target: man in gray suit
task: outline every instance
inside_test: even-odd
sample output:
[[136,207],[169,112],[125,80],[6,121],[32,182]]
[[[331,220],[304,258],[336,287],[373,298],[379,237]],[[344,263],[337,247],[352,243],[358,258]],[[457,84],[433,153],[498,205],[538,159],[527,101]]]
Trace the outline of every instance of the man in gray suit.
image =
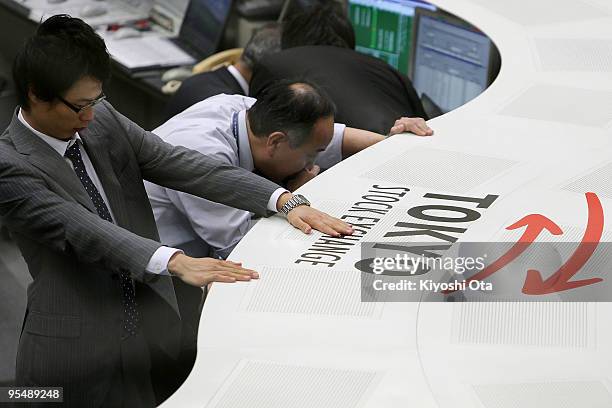
[[266,216],[280,209],[292,224],[306,232],[314,228],[333,235],[353,233],[349,225],[309,207],[304,198],[292,195],[268,180],[183,147],[174,147],[140,128],[105,103],[102,88],[109,75],[109,59],[104,43],[85,22],[61,14],[43,22],[16,58],[13,73],[21,103],[7,129],[0,137],[0,217],[13,233],[33,277],[17,357],[17,386],[63,386],[65,405],[80,407],[151,407],[164,398],[155,394],[149,372],[162,356],[178,356],[181,331],[180,316],[171,276],[198,287],[209,283],[243,281],[258,277],[257,273],[232,262],[206,258],[193,258],[161,245],[142,179]]

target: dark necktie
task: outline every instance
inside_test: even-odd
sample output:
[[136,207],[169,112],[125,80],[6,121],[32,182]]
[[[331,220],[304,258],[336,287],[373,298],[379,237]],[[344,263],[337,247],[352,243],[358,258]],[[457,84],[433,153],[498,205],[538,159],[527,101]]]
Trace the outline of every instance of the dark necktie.
[[[72,163],[76,174],[92,201],[100,217],[106,221],[113,222],[110,212],[100,193],[88,175],[85,167],[77,141],[76,141],[65,151],[65,157],[69,159]],[[132,279],[126,271],[122,271],[119,276],[122,289],[122,296],[124,312],[124,331],[128,336],[136,333],[139,318]]]

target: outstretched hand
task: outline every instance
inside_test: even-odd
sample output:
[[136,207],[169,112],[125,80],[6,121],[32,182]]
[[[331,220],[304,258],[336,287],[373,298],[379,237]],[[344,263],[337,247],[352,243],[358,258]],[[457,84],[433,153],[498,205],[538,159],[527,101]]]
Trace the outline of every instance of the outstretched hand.
[[178,277],[184,282],[193,286],[202,287],[213,282],[221,282],[232,283],[238,281],[248,281],[259,278],[259,274],[253,270],[242,268],[241,263],[210,258],[193,258],[179,252],[172,256],[168,264],[168,271],[173,275]]
[[433,130],[428,126],[423,118],[417,118],[419,117],[411,118],[403,117],[395,121],[394,126],[390,129],[389,136],[397,134],[406,132],[410,132],[416,135],[421,136],[429,136],[433,135]]
[[[331,216],[307,205],[301,205],[292,209],[287,215],[287,219],[290,224],[299,229],[306,234],[310,234],[313,228],[329,236],[352,235],[353,231],[352,227],[347,223],[337,218]],[[277,205],[277,210],[279,210],[293,197],[293,193],[285,192],[278,198]]]
[[287,219],[293,226],[299,229],[306,234],[310,234],[313,228],[323,233],[331,236],[352,235],[353,231],[352,227],[347,223],[309,206],[303,205],[295,208],[288,213]]

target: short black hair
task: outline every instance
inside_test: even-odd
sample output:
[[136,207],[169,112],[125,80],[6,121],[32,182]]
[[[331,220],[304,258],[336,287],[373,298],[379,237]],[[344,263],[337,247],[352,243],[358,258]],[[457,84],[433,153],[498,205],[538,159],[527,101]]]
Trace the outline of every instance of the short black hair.
[[342,6],[334,1],[328,1],[324,3],[320,2],[293,14],[284,21],[282,25],[281,48],[284,49],[295,47],[313,45],[323,45],[354,49],[356,43],[355,34],[351,23]]
[[62,95],[76,82],[83,77],[90,76],[105,84],[110,76],[110,59],[104,41],[90,26],[80,19],[61,14],[50,17],[38,26],[34,35],[27,39],[23,47],[18,53],[13,64],[13,76],[19,105],[27,110],[29,106],[28,92],[30,88],[36,97],[44,101],[51,102],[57,97]]
[[272,133],[280,131],[287,135],[290,147],[295,148],[300,146],[307,141],[316,122],[321,118],[334,117],[336,110],[334,103],[325,92],[312,82],[302,81],[281,80],[265,88],[256,101],[248,111],[248,121],[253,134],[258,137],[266,137]]
[[241,56],[242,61],[252,70],[264,60],[269,55],[279,52],[281,39],[280,25],[275,22],[273,23],[269,23],[255,30],[252,36],[244,48],[243,54]]

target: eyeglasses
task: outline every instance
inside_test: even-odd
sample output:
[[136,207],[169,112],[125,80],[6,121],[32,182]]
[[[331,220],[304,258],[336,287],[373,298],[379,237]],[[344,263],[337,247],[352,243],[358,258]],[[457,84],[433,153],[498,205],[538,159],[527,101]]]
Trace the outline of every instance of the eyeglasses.
[[83,106],[77,106],[67,101],[63,98],[60,96],[57,97],[60,101],[68,107],[78,115],[79,115],[85,111],[86,109],[94,107],[96,105],[106,99],[106,95],[102,92],[99,96],[90,102]]

